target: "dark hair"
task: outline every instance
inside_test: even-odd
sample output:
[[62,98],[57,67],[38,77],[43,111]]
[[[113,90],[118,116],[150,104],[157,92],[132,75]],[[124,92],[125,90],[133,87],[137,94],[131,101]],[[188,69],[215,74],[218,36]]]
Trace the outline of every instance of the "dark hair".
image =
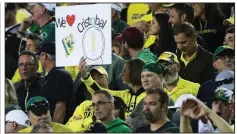
[[173,32],[174,35],[177,35],[182,33],[186,35],[184,36],[191,37],[195,35],[196,37],[197,35],[196,31],[193,25],[189,23],[185,22],[186,23],[178,23],[174,25]]
[[157,88],[152,88],[154,89],[150,89],[146,90],[146,96],[153,94],[155,94],[159,95],[159,100],[156,101],[159,101],[161,104],[161,106],[165,104],[167,104],[167,110],[168,108],[169,100],[169,96],[168,95],[163,89]]
[[16,7],[19,8],[26,8],[28,5],[28,3],[16,3]]
[[223,21],[225,17],[224,14],[220,8],[220,5],[217,3],[204,3],[205,7],[205,16],[207,20],[208,23],[214,24],[221,21],[221,22]]
[[41,47],[40,46],[41,41],[43,40],[42,37],[35,33],[30,33],[29,36],[28,34],[26,38],[32,40],[36,42],[37,48]]
[[27,55],[32,56],[35,63],[37,64],[38,63],[38,59],[35,53],[34,53],[30,51],[22,51],[24,52],[20,53],[18,61],[22,55]]
[[125,65],[127,65],[129,69],[129,82],[133,85],[142,85],[141,80],[141,75],[143,67],[145,64],[146,63],[142,60],[137,58],[133,59],[129,59],[128,61],[126,61]]
[[114,98],[114,103],[115,109],[119,109],[119,118],[123,120],[125,120],[125,111],[126,105],[123,100],[119,97],[115,96],[113,96]]
[[157,14],[153,14],[153,15],[156,19],[159,24],[160,29],[158,40],[156,43],[156,47],[154,49],[155,54],[158,56],[165,51],[167,51],[169,46],[171,46],[174,41],[174,39],[172,31],[172,27],[171,23],[168,23],[169,17],[169,15],[165,13],[159,13]]
[[194,19],[194,11],[193,7],[189,4],[185,3],[176,3],[171,7],[174,8],[177,12],[180,20],[181,18],[181,16],[185,14],[186,16],[187,21],[190,23],[192,23]]
[[235,33],[235,29],[234,26],[231,26],[226,29],[226,34],[231,33]]
[[94,92],[93,95],[100,94],[104,94],[113,104],[114,102],[114,98],[113,97],[108,91],[104,90],[98,90]]

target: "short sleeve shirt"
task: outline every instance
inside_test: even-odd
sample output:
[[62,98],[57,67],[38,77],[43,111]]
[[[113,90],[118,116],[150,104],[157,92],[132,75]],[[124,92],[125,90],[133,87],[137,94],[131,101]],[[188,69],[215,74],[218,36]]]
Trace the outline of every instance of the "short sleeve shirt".
[[45,78],[45,81],[41,91],[42,96],[46,97],[49,102],[51,115],[53,117],[54,112],[55,108],[57,102],[65,102],[66,104],[66,111],[65,124],[72,115],[73,111],[73,81],[69,73],[63,68],[58,68],[54,67],[54,69],[53,67]]

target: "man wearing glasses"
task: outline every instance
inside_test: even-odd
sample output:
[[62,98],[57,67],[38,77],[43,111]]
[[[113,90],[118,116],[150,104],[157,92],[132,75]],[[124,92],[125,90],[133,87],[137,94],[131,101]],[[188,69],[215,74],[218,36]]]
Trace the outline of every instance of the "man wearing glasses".
[[44,97],[38,96],[34,96],[36,97],[32,97],[27,103],[27,110],[31,124],[31,126],[19,131],[20,132],[31,132],[31,131],[33,127],[41,122],[47,122],[51,128],[52,128],[54,132],[74,132],[71,129],[63,125],[58,123],[52,122],[52,119],[50,115],[50,109],[49,104],[46,98]]
[[94,110],[94,114],[97,120],[100,120],[105,126],[109,134],[110,133],[130,133],[131,131],[131,130],[125,122],[119,118],[115,118],[114,115],[114,107],[115,109],[114,103],[114,99],[111,94],[104,90],[96,90],[92,96],[92,106]]
[[22,79],[20,82],[15,83],[15,87],[19,104],[19,105],[24,112],[26,109],[26,103],[30,98],[35,96],[40,95],[40,91],[43,85],[44,79],[38,72],[37,74],[38,66],[38,60],[36,56],[33,52],[27,51],[23,51],[19,56],[18,67],[20,75]]
[[[234,49],[231,48],[227,46],[221,46],[217,48],[213,56],[213,60],[214,60],[213,64],[214,68],[218,71],[218,76],[217,74],[216,80],[210,80],[200,86],[199,92],[197,96],[197,98],[201,100],[202,101],[207,103],[207,106],[211,107],[212,98],[214,94],[215,89],[220,86],[226,83],[227,84],[235,83],[234,82],[234,80],[227,81],[229,80],[226,79],[230,78],[234,79],[234,74],[232,71],[234,71],[234,53],[235,55]],[[226,72],[228,72],[230,71],[233,73],[227,73],[227,75],[222,75],[224,74],[220,72],[227,71],[225,70],[230,70]],[[233,87],[225,87],[228,89],[232,90],[234,89],[234,85]],[[220,82],[215,82],[215,81],[219,81]]]
[[6,113],[5,129],[5,132],[8,133],[16,133],[21,130],[24,129],[29,126],[29,119],[27,115],[21,110],[14,110],[10,111],[7,115]]

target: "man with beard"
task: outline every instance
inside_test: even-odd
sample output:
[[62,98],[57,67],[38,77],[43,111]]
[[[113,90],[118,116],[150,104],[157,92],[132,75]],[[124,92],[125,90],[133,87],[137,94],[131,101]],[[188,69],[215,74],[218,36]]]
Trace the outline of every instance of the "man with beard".
[[158,61],[161,65],[162,64],[168,68],[168,70],[166,74],[165,72],[164,79],[165,82],[164,87],[164,91],[176,102],[177,99],[182,95],[187,94],[191,94],[195,96],[197,96],[198,91],[200,86],[200,84],[189,81],[184,79],[180,77],[178,73],[180,66],[180,64],[175,54],[170,52],[163,52],[158,59]]
[[[145,90],[156,88],[160,88],[163,89],[164,85],[164,76],[167,71],[167,68],[161,64],[157,63],[150,63],[143,66],[143,70],[141,74],[141,78],[142,86],[143,86]],[[143,108],[143,100],[141,100],[137,105],[137,106],[129,116],[129,117],[126,118],[126,121],[134,132],[138,127],[143,126],[149,124],[149,121],[146,120],[143,113],[142,114]],[[172,119],[174,111],[170,110],[168,110],[168,120],[169,118],[172,122]],[[173,106],[174,105],[174,101],[169,97],[169,106]]]
[[146,91],[146,96],[144,99],[144,104],[143,111],[146,119],[150,122],[148,125],[142,126],[138,128],[133,132],[136,133],[179,133],[179,128],[169,120],[167,116],[169,99],[168,95],[161,89],[150,89]]
[[30,99],[29,100],[26,105],[27,111],[28,111],[29,119],[31,123],[32,126],[31,126],[19,131],[24,133],[31,132],[34,126],[42,122],[45,122],[49,124],[49,125],[53,130],[53,132],[69,132],[67,133],[73,132],[73,130],[64,125],[54,122],[52,122],[52,119],[50,115],[50,109],[49,104],[46,98],[44,97],[39,96],[35,96]]

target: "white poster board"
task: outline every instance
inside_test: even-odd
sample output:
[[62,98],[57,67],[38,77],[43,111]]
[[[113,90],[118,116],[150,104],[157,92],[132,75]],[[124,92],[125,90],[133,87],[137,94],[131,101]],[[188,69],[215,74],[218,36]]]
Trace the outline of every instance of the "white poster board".
[[81,57],[83,56],[87,58],[87,65],[94,65],[111,64],[112,60],[111,39],[111,4],[93,4],[91,5],[84,5],[66,6],[56,7],[56,11],[55,15],[56,21],[56,67],[65,66],[78,66]]

